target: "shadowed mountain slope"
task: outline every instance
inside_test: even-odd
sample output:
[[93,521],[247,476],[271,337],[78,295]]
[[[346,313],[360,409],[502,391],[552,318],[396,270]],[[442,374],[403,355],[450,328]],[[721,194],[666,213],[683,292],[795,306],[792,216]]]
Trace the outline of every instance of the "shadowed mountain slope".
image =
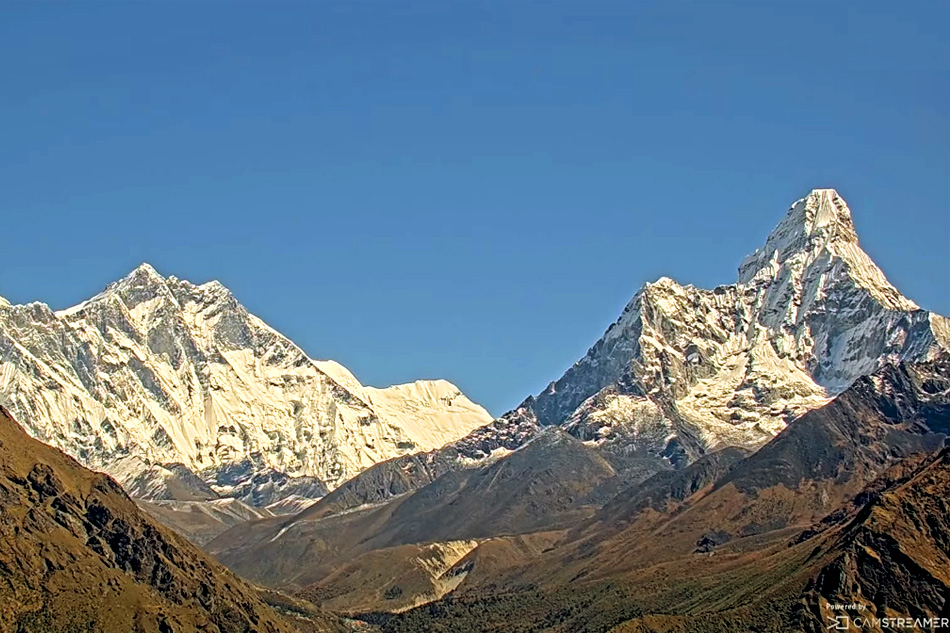
[[[241,575],[275,585],[306,585],[319,581],[342,564],[352,564],[353,559],[367,552],[409,544],[467,541],[546,530],[562,529],[592,515],[601,487],[616,477],[613,468],[594,450],[554,427],[513,453],[483,468],[447,473],[416,492],[385,503],[325,517],[311,508],[292,518],[271,519],[233,528],[209,543],[207,549]],[[386,564],[394,564],[390,555]]]
[[[69,631],[186,633],[196,631],[281,633],[299,630],[262,602],[255,590],[180,537],[146,517],[110,477],[87,470],[61,452],[30,438],[5,409],[0,408],[0,630],[22,633]],[[328,616],[323,622],[310,622],[306,630],[338,631],[344,629]]]

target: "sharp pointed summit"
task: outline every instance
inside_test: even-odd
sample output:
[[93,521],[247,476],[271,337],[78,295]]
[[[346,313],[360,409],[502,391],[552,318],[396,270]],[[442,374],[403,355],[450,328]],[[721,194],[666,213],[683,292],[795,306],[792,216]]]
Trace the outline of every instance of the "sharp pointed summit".
[[758,276],[780,267],[787,262],[805,262],[817,259],[822,253],[839,255],[843,245],[857,249],[858,241],[850,210],[844,200],[832,189],[815,189],[807,196],[793,203],[786,215],[768,237],[764,245],[745,259],[739,269],[739,283],[748,283]]
[[919,309],[914,302],[904,297],[889,282],[882,271],[861,248],[848,205],[834,189],[816,189],[792,205],[785,217],[772,232],[764,245],[746,258],[739,268],[738,283],[772,288],[770,295],[783,304],[771,306],[773,312],[782,308],[789,294],[793,300],[786,308],[784,318],[797,319],[801,302],[813,297],[833,295],[840,284],[864,290],[875,302],[890,310],[911,311]]
[[142,262],[131,272],[129,276],[136,275],[147,275],[162,278],[155,268],[147,262]]
[[107,290],[111,288],[134,287],[152,286],[163,285],[166,281],[165,277],[158,273],[154,267],[147,263],[142,263],[130,272],[124,277],[108,286]]
[[122,299],[129,309],[133,309],[140,303],[161,295],[169,295],[170,292],[165,279],[149,264],[143,263],[124,278],[108,287],[106,292],[116,292]]
[[[898,292],[859,246],[848,206],[833,189],[816,189],[792,205],[762,246],[741,265],[738,283],[706,290],[665,278],[646,284],[588,353],[541,393],[490,426],[491,417],[448,383],[426,381],[379,390],[364,386],[340,364],[310,359],[301,349],[246,310],[220,283],[195,284],[159,274],[146,263],[90,301],[55,315],[39,303],[0,310],[0,400],[18,414],[35,436],[62,448],[92,467],[106,469],[132,488],[160,496],[179,464],[202,477],[217,494],[260,500],[254,481],[309,477],[332,488],[381,461],[445,447],[429,455],[428,474],[465,466],[517,448],[541,427],[555,425],[619,460],[639,459],[645,470],[680,467],[721,446],[759,447],[802,413],[824,404],[854,381],[890,362],[927,360],[946,350],[950,339],[948,319],[922,310]],[[387,469],[407,466],[398,459],[373,469],[377,478]]]
[[667,276],[646,284],[588,352],[545,390],[505,416],[515,424],[527,415],[543,425],[556,425],[622,459],[653,457],[657,468],[683,465],[721,446],[756,448],[772,438],[797,416],[826,402],[860,377],[896,360],[928,360],[945,351],[950,343],[950,327],[946,318],[923,310],[901,295],[859,246],[849,207],[834,189],[815,189],[792,205],[764,244],[741,264],[738,283],[709,290],[681,285]]
[[795,416],[845,389],[855,379],[895,359],[918,360],[929,358],[945,346],[945,319],[922,310],[901,295],[859,246],[849,207],[834,189],[816,189],[792,205],[764,245],[742,263],[737,284],[706,290],[681,285],[665,277],[646,285],[589,353],[533,402],[541,423],[558,424],[577,416],[575,409],[608,406],[585,401],[607,388],[615,394],[602,400],[613,402],[627,392],[629,398],[649,398],[664,411],[667,423],[657,429],[680,428],[679,437],[688,452],[697,454],[723,444],[755,446],[778,432]]
[[822,239],[826,243],[835,242],[857,243],[858,239],[854,227],[850,209],[844,199],[833,189],[814,189],[806,197],[794,202],[780,227],[787,226],[797,227],[807,239]]

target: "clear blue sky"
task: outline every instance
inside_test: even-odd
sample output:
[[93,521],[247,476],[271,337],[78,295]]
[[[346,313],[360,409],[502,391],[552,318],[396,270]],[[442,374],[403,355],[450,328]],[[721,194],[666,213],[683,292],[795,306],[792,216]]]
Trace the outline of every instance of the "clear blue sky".
[[381,385],[424,377],[447,377],[497,415],[557,377],[597,339],[643,283],[662,275],[707,287],[732,282],[741,257],[758,247],[792,201],[815,187],[836,187],[851,205],[863,245],[899,289],[926,308],[950,314],[950,3],[862,2],[513,2],[55,3],[0,3],[0,294],[17,303],[40,299],[59,309],[76,303],[147,260],[162,273],[199,281],[218,278],[248,307],[316,357],[338,359],[367,384]]

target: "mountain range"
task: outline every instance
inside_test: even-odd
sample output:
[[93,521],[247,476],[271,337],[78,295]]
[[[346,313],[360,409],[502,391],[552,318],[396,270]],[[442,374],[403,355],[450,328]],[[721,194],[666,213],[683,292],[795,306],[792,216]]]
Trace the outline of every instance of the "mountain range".
[[667,277],[644,286],[587,354],[548,387],[496,421],[434,451],[399,457],[373,467],[334,490],[321,505],[326,510],[353,507],[410,491],[451,470],[472,467],[516,449],[546,427],[555,426],[593,447],[633,481],[663,470],[681,468],[708,453],[728,446],[756,450],[805,412],[823,405],[858,378],[892,362],[928,360],[950,347],[950,319],[923,309],[901,295],[860,247],[849,208],[835,190],[818,189],[792,204],[763,246],[741,262],[737,283],[708,290],[678,284]]
[[[816,189],[792,205],[761,247],[741,262],[736,283],[705,291],[664,278],[644,286],[587,354],[541,392],[495,420],[446,381],[424,381],[382,389],[365,387],[338,363],[314,360],[248,312],[217,282],[199,285],[160,275],[146,265],[75,308],[55,313],[43,304],[0,305],[0,450],[0,529],[10,533],[0,553],[1,602],[25,601],[27,607],[0,609],[0,617],[28,632],[97,625],[103,630],[273,630],[396,632],[692,633],[825,631],[844,620],[849,631],[950,629],[950,319],[922,309],[899,293],[859,245],[850,209],[834,189]],[[93,614],[119,592],[128,598],[115,622]],[[255,587],[221,569],[168,527],[195,542]],[[116,478],[93,474],[56,449]],[[86,605],[72,613],[63,605],[78,600]]]
[[[478,540],[468,553],[439,574],[439,578],[464,577],[452,592],[436,600],[426,593],[408,611],[403,609],[412,578],[397,565],[374,563],[380,552],[360,553],[347,576],[365,580],[359,587],[345,584],[339,574],[326,574],[298,591],[318,603],[365,606],[384,631],[489,631],[632,632],[823,631],[835,623],[834,607],[845,604],[876,620],[894,618],[895,625],[854,625],[846,630],[940,630],[950,625],[896,625],[897,617],[932,622],[949,616],[950,518],[945,500],[950,489],[950,357],[935,362],[886,367],[870,377],[863,377],[827,405],[802,416],[759,451],[745,457],[729,448],[709,455],[681,470],[661,473],[617,495],[571,528],[517,534],[501,533]],[[223,559],[231,562],[234,551],[223,549]],[[313,557],[318,550],[313,543],[306,551]],[[238,535],[225,533],[219,543]]]
[[731,447],[709,453],[683,469],[662,471],[637,485],[616,488],[617,474],[595,449],[552,426],[509,456],[479,468],[450,472],[416,491],[382,503],[321,517],[316,505],[294,517],[263,520],[226,531],[208,544],[208,550],[244,577],[289,591],[317,605],[378,624],[381,631],[543,631],[547,632],[666,631],[824,631],[833,605],[857,605],[868,618],[946,618],[950,597],[950,507],[950,354],[931,362],[890,364],[858,380],[827,404],[803,415],[756,452]]
[[931,523],[913,543],[884,525],[880,554],[910,560],[907,575],[924,564],[931,599],[892,602],[878,597],[901,585],[836,556],[859,547],[841,540],[886,495],[903,496],[918,473],[934,475],[936,489],[946,485],[946,457],[940,452],[950,430],[950,365],[947,318],[923,310],[899,294],[858,245],[849,209],[834,190],[816,190],[794,204],[761,248],[741,264],[738,283],[705,291],[664,279],[643,287],[608,331],[563,377],[501,418],[437,450],[395,458],[369,468],[297,515],[262,519],[226,531],[207,544],[208,550],[243,576],[291,591],[321,606],[374,622],[384,631],[762,631],[823,630],[823,609],[844,596],[857,601],[854,586],[823,580],[845,561],[869,613],[939,615],[947,592],[938,560],[950,560],[943,522]]

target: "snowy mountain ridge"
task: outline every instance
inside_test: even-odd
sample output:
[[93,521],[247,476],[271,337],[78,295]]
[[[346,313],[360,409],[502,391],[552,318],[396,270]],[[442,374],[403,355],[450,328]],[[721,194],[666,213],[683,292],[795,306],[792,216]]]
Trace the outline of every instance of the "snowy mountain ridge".
[[707,290],[681,285],[667,277],[645,285],[599,341],[563,377],[523,405],[534,410],[541,424],[559,424],[588,441],[620,440],[626,452],[654,444],[651,454],[694,456],[723,445],[757,447],[778,433],[794,418],[844,390],[853,380],[895,360],[925,360],[950,346],[950,320],[922,309],[899,293],[859,245],[849,207],[834,189],[817,189],[795,202],[762,246],[740,264],[737,284]]
[[0,301],[0,401],[11,409],[34,436],[77,457],[85,465],[112,473],[126,486],[160,496],[159,488],[174,475],[165,466],[178,463],[209,482],[219,492],[229,494],[256,476],[272,477],[273,473],[317,479],[330,488],[381,460],[443,445],[490,421],[492,417],[447,380],[423,381],[381,389],[365,387],[346,369],[334,361],[313,361],[295,344],[246,310],[223,285],[215,281],[198,285],[173,277],[164,278],[146,263],[96,296],[69,309],[54,312],[40,302],[14,306]]

